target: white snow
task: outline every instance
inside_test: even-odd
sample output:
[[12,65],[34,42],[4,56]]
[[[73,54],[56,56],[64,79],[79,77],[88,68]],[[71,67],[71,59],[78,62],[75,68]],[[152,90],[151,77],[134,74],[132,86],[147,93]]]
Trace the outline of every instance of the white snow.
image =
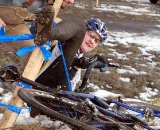
[[119,79],[124,82],[130,82],[130,78],[126,78],[120,77]]
[[151,97],[157,95],[158,93],[157,94],[157,89],[152,90],[152,88],[150,88],[144,87],[144,92],[139,94],[140,99],[146,101],[150,101],[153,99],[150,99]]
[[94,95],[98,97],[109,99],[114,99],[120,97],[125,97],[121,94],[117,94],[104,90],[99,90],[101,89],[97,90],[98,91],[91,93]]
[[[143,51],[145,52],[151,50],[156,51],[160,51],[160,34],[158,37],[157,35],[155,36],[146,33],[146,34],[141,33],[139,34],[134,33],[122,32],[110,32],[111,37],[108,42],[111,44],[114,42],[117,43],[117,42],[125,45],[133,44],[133,43],[143,46],[143,48],[142,53]],[[108,44],[107,42],[106,45]]]
[[2,97],[4,103],[8,103],[11,99],[12,97],[12,93],[10,91],[9,93],[5,93]]
[[4,92],[2,91],[5,89],[1,88],[0,89],[0,94]]
[[134,68],[130,68],[130,69],[129,71],[129,67],[128,69],[118,69],[116,70],[118,74],[123,74],[128,73],[138,75],[146,75],[147,73],[143,71],[138,71]]
[[39,115],[34,118],[30,117],[30,111],[26,109],[22,109],[22,110],[19,116],[18,117],[18,118],[16,122],[17,124],[22,125],[26,125],[39,124],[44,127],[49,128],[55,128],[57,130],[71,130],[71,128],[70,128],[65,124],[63,122],[56,120],[58,121],[53,121],[48,117],[44,115]]

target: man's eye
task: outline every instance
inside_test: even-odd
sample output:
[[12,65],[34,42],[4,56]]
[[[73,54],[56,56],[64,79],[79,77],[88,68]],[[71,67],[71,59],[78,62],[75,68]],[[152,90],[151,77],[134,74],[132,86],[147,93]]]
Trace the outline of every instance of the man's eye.
[[91,34],[90,35],[90,36],[92,39],[96,38]]

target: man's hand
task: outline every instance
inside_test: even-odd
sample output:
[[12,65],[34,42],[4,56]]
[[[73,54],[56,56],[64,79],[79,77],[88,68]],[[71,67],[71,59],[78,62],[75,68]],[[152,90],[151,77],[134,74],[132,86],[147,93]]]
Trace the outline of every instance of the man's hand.
[[3,26],[7,26],[6,25],[2,19],[0,17],[0,30]]

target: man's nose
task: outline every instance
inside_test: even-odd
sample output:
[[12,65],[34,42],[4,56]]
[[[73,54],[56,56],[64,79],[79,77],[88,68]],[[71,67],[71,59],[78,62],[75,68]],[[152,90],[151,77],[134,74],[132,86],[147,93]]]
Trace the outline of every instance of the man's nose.
[[94,36],[92,39],[93,44],[94,43],[96,43],[96,38]]
[[94,39],[90,39],[90,45],[93,45],[95,43],[95,39],[93,38]]

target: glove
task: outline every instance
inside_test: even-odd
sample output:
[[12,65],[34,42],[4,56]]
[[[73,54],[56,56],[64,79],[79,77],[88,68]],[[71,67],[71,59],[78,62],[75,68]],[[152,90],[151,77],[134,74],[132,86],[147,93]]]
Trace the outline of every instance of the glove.
[[50,32],[52,24],[53,19],[54,17],[54,13],[55,13],[54,9],[52,5],[46,5],[43,9],[38,12],[36,16],[38,17],[36,17],[35,26],[36,30],[35,31],[35,38],[34,40],[35,44],[40,45],[42,45],[50,39]]
[[2,6],[4,7],[0,7],[0,18],[2,18],[5,23],[8,24],[20,24],[25,23],[25,20],[33,20],[35,19],[35,15],[32,14],[27,11],[26,8],[18,7],[12,7]]
[[101,56],[97,54],[95,55],[91,58],[82,57],[79,59],[80,58],[76,58],[73,60],[72,67],[75,66],[83,69],[87,69],[89,65],[95,62],[97,62],[97,66],[96,64],[95,68],[99,68],[101,72],[104,72],[108,70],[108,66],[107,65],[109,64],[108,60],[107,60]]
[[107,60],[103,57],[97,54],[95,54],[92,58],[91,57],[89,62],[90,64],[94,62],[97,62],[97,65],[94,67],[100,69],[100,72],[106,72],[108,70],[108,66],[109,64],[108,60]]

